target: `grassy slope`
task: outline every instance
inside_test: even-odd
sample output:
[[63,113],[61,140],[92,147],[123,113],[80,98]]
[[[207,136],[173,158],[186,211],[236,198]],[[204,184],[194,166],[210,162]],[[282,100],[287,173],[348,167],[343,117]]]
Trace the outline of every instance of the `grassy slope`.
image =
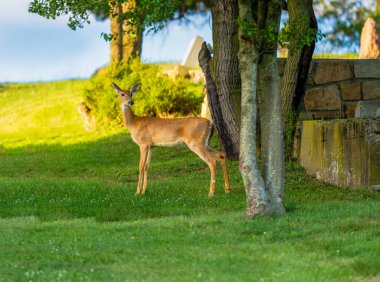
[[299,167],[288,168],[285,199],[288,212],[285,216],[245,221],[243,214],[246,199],[236,163],[229,163],[229,172],[233,190],[229,196],[222,193],[222,176],[219,170],[216,196],[211,199],[207,198],[209,176],[206,166],[194,155],[184,148],[155,148],[150,169],[149,195],[134,197],[137,178],[138,150],[124,130],[105,134],[90,134],[83,130],[76,107],[80,100],[80,90],[84,81],[0,86],[0,280],[63,281],[195,281],[375,281],[380,280],[380,198],[377,192],[365,190],[348,190],[321,183],[307,177]]

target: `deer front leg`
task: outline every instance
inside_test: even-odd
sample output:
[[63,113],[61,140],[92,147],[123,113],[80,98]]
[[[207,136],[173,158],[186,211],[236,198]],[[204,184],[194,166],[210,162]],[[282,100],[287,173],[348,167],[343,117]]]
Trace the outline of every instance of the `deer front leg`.
[[[149,148],[148,146],[140,146],[140,156],[139,173],[139,177],[137,189],[136,194],[140,194],[141,190],[141,188],[144,176],[144,171],[146,164]],[[146,186],[145,184],[144,186]],[[146,190],[146,187],[145,188]]]
[[142,193],[143,194],[145,193],[147,189],[147,185],[148,169],[151,157],[151,150],[149,146],[148,148],[147,158],[146,160],[144,168],[144,181]]

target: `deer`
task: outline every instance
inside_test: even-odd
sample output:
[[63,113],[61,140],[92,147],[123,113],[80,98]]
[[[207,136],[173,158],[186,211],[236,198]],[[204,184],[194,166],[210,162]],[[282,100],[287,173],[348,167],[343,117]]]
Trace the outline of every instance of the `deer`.
[[141,89],[142,83],[134,84],[129,90],[123,90],[116,84],[112,82],[113,87],[120,99],[124,122],[130,133],[132,139],[139,147],[140,151],[139,174],[136,195],[143,194],[147,191],[148,173],[148,169],[151,157],[151,148],[154,146],[173,146],[179,144],[184,144],[204,161],[209,166],[211,179],[210,180],[209,197],[213,196],[215,192],[215,181],[217,164],[218,160],[221,164],[223,172],[225,193],[229,193],[230,189],[226,161],[226,153],[218,151],[208,146],[212,135],[212,123],[207,119],[199,117],[171,118],[147,117],[138,116],[134,114],[131,108],[134,104],[132,99],[133,95]]

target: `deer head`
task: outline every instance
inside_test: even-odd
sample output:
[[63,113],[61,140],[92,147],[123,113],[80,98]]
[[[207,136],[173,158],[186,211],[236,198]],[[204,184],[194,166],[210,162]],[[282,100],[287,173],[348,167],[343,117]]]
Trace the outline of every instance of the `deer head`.
[[129,90],[123,90],[116,84],[112,82],[112,84],[117,94],[119,95],[120,99],[120,103],[123,105],[133,105],[134,103],[132,99],[132,95],[139,91],[141,88],[141,83],[136,84],[132,86]]

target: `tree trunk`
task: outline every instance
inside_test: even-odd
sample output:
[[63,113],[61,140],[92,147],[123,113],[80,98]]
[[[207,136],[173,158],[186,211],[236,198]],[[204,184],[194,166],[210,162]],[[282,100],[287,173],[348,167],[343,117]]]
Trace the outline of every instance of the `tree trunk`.
[[111,65],[115,65],[121,62],[123,53],[122,50],[122,32],[123,34],[122,24],[118,22],[118,15],[121,14],[122,9],[120,4],[116,4],[118,5],[115,5],[110,15],[110,31],[113,36],[113,37],[110,42],[110,63]]
[[205,76],[208,103],[211,110],[211,114],[213,122],[218,132],[218,137],[219,141],[222,146],[223,150],[226,152],[225,148],[233,148],[234,145],[232,140],[229,136],[227,130],[226,132],[227,127],[223,118],[221,105],[217,91],[216,86],[212,78],[210,67],[211,54],[207,47],[205,42],[203,41],[201,49],[198,55],[199,64]]
[[[261,134],[261,172],[265,183],[265,187],[268,194],[268,198],[271,214],[281,214],[285,212],[284,203],[284,182],[285,176],[284,153],[284,149],[283,120],[281,108],[280,79],[278,74],[277,57],[277,48],[273,48],[273,43],[269,42],[264,38],[261,48],[262,54],[258,66],[258,85],[260,122]],[[281,7],[276,0],[268,1],[265,25],[267,29],[271,23],[277,27],[273,29],[278,31],[280,27]],[[274,35],[277,39],[278,34]]]
[[[211,100],[219,101],[223,128],[217,128],[220,141],[223,149],[226,153],[228,158],[236,161],[239,157],[240,122],[241,88],[239,69],[238,53],[239,49],[238,32],[236,21],[238,14],[238,9],[237,0],[227,0],[225,1],[213,1],[211,11],[212,15],[213,43],[214,54],[211,65],[212,78],[216,87],[216,92],[214,93],[218,97],[211,97]],[[212,117],[215,122],[216,116],[212,105],[210,105]]]
[[[283,101],[282,107],[284,115],[285,115],[294,108],[297,109],[300,102],[305,93],[308,74],[315,46],[315,40],[308,46],[304,46],[300,49],[290,49],[281,83],[281,94]],[[288,0],[287,5],[289,16],[289,22],[302,18],[306,16],[310,20],[301,27],[300,33],[305,33],[308,28],[317,28],[317,23],[312,5],[314,1],[310,0]]]
[[129,1],[122,4],[116,4],[110,16],[111,34],[114,36],[110,43],[110,64],[113,65],[120,63],[121,61],[126,62],[132,57],[141,56],[142,36],[142,32],[138,31],[127,24],[118,22],[118,17],[121,13],[125,13],[135,6],[135,1]]
[[[283,121],[280,88],[280,80],[278,72],[277,58],[276,53],[278,48],[273,48],[272,43],[265,42],[265,38],[261,47],[263,52],[258,65],[258,94],[261,134],[262,175],[268,195],[268,199],[270,208],[270,213],[281,214],[285,212],[283,201],[284,185],[284,156]],[[281,11],[281,7],[276,0],[268,1],[268,8],[266,22],[266,28],[271,24],[276,26],[275,30],[279,31]]]
[[[142,36],[142,30],[138,31],[137,29],[132,27],[126,23],[124,23],[123,26],[122,47],[123,53],[122,55],[123,61],[127,62],[131,57],[141,56]],[[122,9],[123,13],[126,13],[136,5],[136,1],[130,0],[127,2],[122,4]]]
[[[281,82],[282,109],[284,117],[284,122],[286,130],[285,135],[285,155],[288,160],[293,159],[294,136],[296,128],[296,111],[300,110],[302,102],[306,89],[308,74],[315,46],[315,40],[308,46],[304,46],[300,49],[290,48],[283,76]],[[309,19],[301,26],[299,31],[301,34],[306,32],[308,28],[313,28],[317,29],[317,23],[312,5],[314,1],[310,0],[288,0],[287,5],[290,22],[306,17]]]
[[[251,218],[257,215],[268,213],[268,203],[267,194],[265,190],[265,184],[259,173],[256,155],[256,135],[257,113],[257,66],[259,58],[258,49],[252,41],[252,39],[248,38],[239,31],[239,45],[240,43],[239,57],[241,81],[241,121],[240,144],[240,162],[239,167],[244,183],[247,201],[246,217]],[[239,0],[239,17],[243,20],[251,21],[253,13],[250,0]]]
[[[261,40],[253,37],[249,38],[240,31],[239,39],[240,49],[239,53],[240,71],[242,86],[242,104],[240,154],[240,169],[243,179],[247,196],[247,205],[246,216],[251,218],[257,215],[274,214],[280,214],[284,212],[283,200],[284,180],[283,135],[283,124],[281,108],[280,84],[277,65],[276,51],[262,36]],[[249,23],[255,21],[259,29],[268,31],[271,25],[279,26],[280,14],[281,10],[277,0],[267,1],[239,0],[239,15],[240,19]],[[259,105],[262,147],[262,177],[258,170],[256,155],[256,138],[257,104],[256,92],[259,96]]]
[[240,162],[239,167],[244,183],[246,194],[247,204],[246,215],[248,218],[252,218],[256,215],[269,214],[268,197],[265,188],[265,183],[259,172],[256,154],[256,134],[257,112],[257,101],[256,97],[257,89],[257,67],[258,53],[256,49],[251,46],[243,46],[248,44],[242,44],[240,57],[240,62],[242,85],[241,125],[240,146]]

